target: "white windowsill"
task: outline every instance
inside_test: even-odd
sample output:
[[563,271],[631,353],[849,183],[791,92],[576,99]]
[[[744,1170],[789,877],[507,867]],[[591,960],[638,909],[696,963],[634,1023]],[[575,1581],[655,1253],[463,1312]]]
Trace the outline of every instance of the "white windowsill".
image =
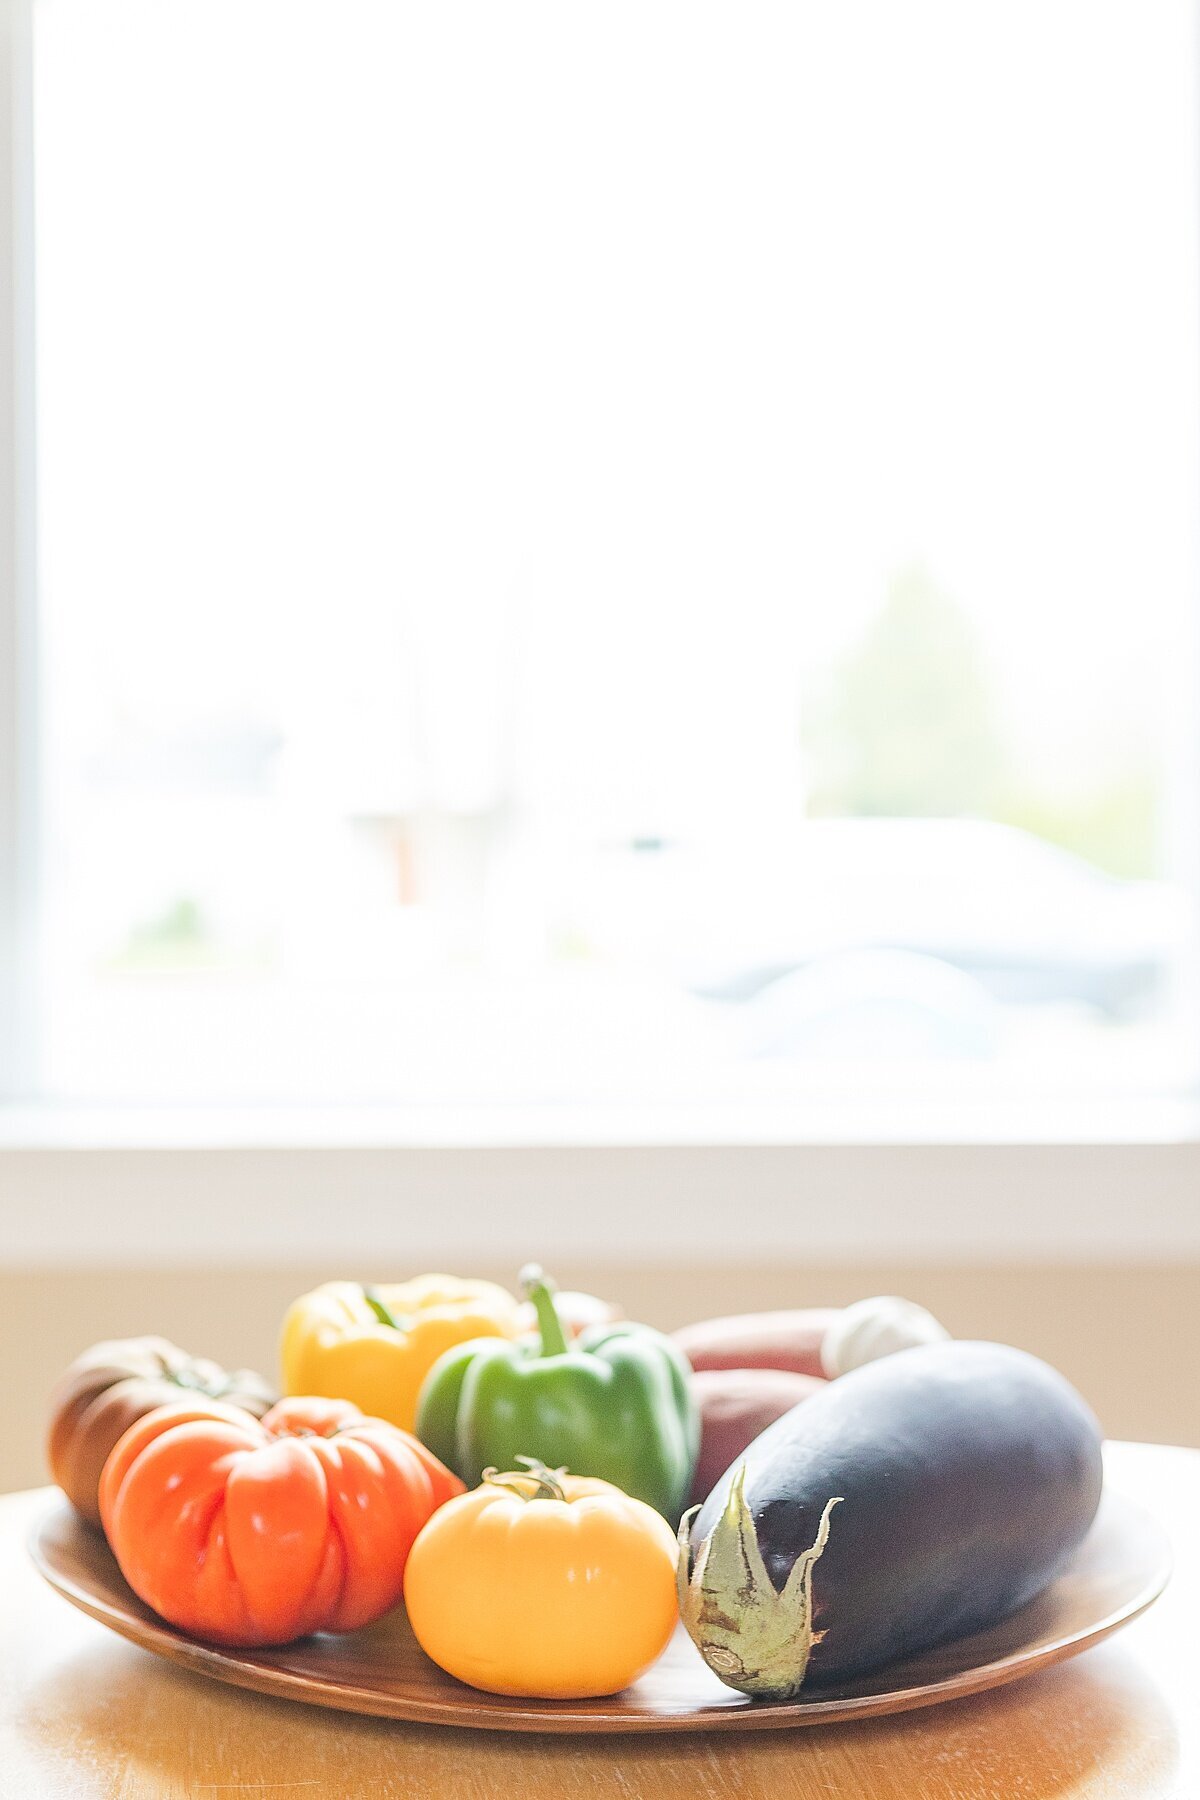
[[803,1147],[1130,1145],[1200,1143],[1200,1097],[1161,1095],[1110,1100],[1092,1097],[930,1100],[825,1098],[802,1105],[567,1104],[442,1107],[276,1105],[154,1106],[51,1104],[0,1106],[0,1155],[9,1150],[416,1149]]
[[911,1106],[841,1120],[830,1108],[786,1119],[609,1109],[451,1113],[293,1109],[131,1111],[40,1108],[0,1111],[0,1264],[20,1266],[317,1265],[333,1273],[373,1267],[513,1267],[532,1256],[563,1268],[627,1259],[646,1264],[779,1263],[1200,1262],[1200,1141],[1195,1104],[1163,1102],[1134,1107],[984,1116],[975,1108],[921,1118]]

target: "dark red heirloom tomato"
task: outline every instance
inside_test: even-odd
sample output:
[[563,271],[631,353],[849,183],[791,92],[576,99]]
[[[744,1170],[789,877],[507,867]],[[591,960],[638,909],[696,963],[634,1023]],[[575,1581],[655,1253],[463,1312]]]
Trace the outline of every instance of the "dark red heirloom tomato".
[[229,1372],[207,1358],[194,1357],[160,1336],[100,1342],[79,1356],[62,1375],[51,1397],[47,1452],[52,1476],[75,1506],[92,1524],[99,1525],[98,1487],[103,1466],[118,1440],[137,1418],[155,1408],[181,1400],[199,1404],[221,1399],[261,1417],[279,1397],[261,1377],[248,1369]]

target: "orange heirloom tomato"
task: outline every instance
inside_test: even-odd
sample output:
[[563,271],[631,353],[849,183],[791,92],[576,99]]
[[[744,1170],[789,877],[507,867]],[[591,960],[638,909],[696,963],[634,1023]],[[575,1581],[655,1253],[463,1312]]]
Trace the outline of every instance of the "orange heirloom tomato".
[[131,1589],[166,1620],[196,1636],[228,1645],[278,1645],[315,1631],[347,1632],[372,1621],[399,1603],[406,1557],[419,1530],[442,1503],[463,1492],[462,1483],[413,1437],[382,1420],[365,1417],[349,1402],[299,1397],[281,1401],[260,1419],[221,1401],[170,1404],[143,1415],[117,1442],[102,1471],[99,1500],[101,1517],[111,1548]]
[[665,1650],[677,1620],[675,1536],[660,1513],[602,1480],[573,1477],[532,1464],[534,1474],[489,1472],[481,1486],[444,1506],[421,1531],[410,1556],[403,1585],[409,1619],[421,1648],[446,1672],[478,1688],[508,1695],[573,1698],[613,1694],[637,1678]]

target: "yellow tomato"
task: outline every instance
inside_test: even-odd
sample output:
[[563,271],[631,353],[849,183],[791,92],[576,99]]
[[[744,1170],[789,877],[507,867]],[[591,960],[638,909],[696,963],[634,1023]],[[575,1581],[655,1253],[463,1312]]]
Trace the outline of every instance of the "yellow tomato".
[[406,1566],[404,1590],[408,1615],[419,1644],[434,1662],[461,1681],[495,1693],[567,1699],[612,1694],[636,1679],[665,1649],[677,1619],[675,1538],[661,1514],[608,1483],[538,1469],[534,1474],[490,1474],[481,1486],[441,1507],[419,1534]]

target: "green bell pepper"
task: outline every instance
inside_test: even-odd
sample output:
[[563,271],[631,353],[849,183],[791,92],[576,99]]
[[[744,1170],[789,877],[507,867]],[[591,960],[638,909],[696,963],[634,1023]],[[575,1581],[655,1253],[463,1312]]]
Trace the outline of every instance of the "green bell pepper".
[[520,1342],[479,1339],[448,1349],[431,1368],[419,1394],[416,1433],[430,1450],[471,1486],[478,1485],[487,1469],[513,1469],[521,1456],[534,1456],[550,1467],[604,1479],[677,1522],[688,1496],[699,1446],[699,1420],[687,1360],[669,1338],[647,1327],[622,1323],[591,1327],[569,1346],[553,1301],[553,1284],[533,1265],[522,1272],[522,1288],[536,1311],[539,1333]]

